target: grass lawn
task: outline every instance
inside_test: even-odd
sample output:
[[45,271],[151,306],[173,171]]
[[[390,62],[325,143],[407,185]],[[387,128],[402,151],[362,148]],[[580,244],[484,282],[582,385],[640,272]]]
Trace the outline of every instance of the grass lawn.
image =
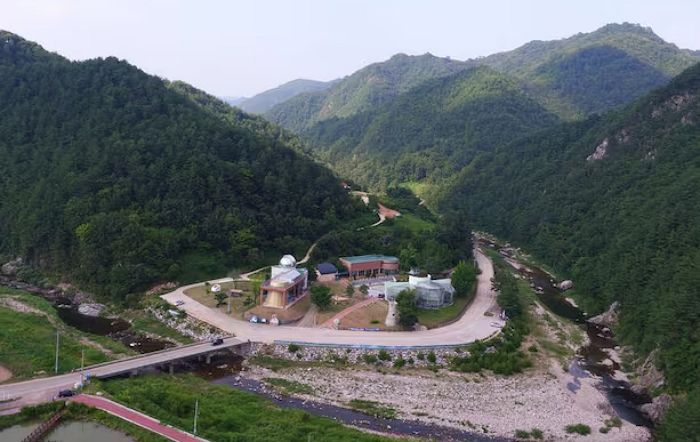
[[[63,373],[80,367],[81,359],[81,350],[85,350],[85,366],[114,358],[106,353],[134,354],[131,350],[108,338],[81,332],[62,323],[50,303],[39,297],[20,291],[0,288],[0,363],[13,372],[13,379],[30,377],[40,372],[53,373],[54,367],[56,332],[58,327],[60,336],[59,359],[59,372]],[[19,306],[32,311],[22,312],[14,310]],[[99,350],[100,345],[107,351]]]
[[[184,291],[185,294],[205,306],[227,313],[228,309],[228,299],[220,306],[216,308],[216,301],[214,293],[207,293],[204,285],[193,287]],[[247,296],[244,293],[242,296],[236,297],[231,297],[232,316],[238,319],[242,319],[244,313],[251,307],[243,305]],[[221,283],[222,291],[226,292],[232,288],[238,288],[233,282]]]
[[239,391],[226,386],[215,385],[191,375],[175,376],[147,376],[103,382],[101,388],[116,400],[176,427],[187,430],[191,429],[196,399],[199,400],[198,434],[211,441],[261,441],[294,442],[301,441],[368,442],[393,441],[397,440],[363,432],[345,427],[330,419],[319,417],[297,410],[279,408],[270,401],[250,393]]
[[316,318],[316,324],[320,325],[332,318],[338,313],[348,308],[355,303],[350,300],[346,302],[332,302],[330,306],[326,309],[317,313]]
[[385,322],[388,309],[387,303],[383,301],[379,301],[363,307],[349,314],[342,319],[340,325],[343,328],[371,328],[386,329]]
[[467,305],[469,299],[462,297],[455,297],[454,302],[452,305],[438,309],[430,310],[432,309],[418,309],[418,319],[420,324],[430,328],[435,328],[440,326],[457,318],[462,312]]

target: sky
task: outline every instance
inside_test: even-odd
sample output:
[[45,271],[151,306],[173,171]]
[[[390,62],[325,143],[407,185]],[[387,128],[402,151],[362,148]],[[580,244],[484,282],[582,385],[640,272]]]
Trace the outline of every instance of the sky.
[[326,81],[348,75],[368,64],[384,60],[397,53],[417,55],[428,52],[461,60],[512,49],[532,40],[547,40],[564,38],[580,32],[590,32],[608,23],[632,22],[651,27],[661,37],[683,48],[700,49],[700,0],[588,0],[584,1],[566,0],[290,0],[217,1],[211,0],[0,0],[0,28],[37,42],[47,49],[74,60],[113,56],[124,59],[149,73],[172,80],[182,80],[217,96],[250,96],[299,77]]

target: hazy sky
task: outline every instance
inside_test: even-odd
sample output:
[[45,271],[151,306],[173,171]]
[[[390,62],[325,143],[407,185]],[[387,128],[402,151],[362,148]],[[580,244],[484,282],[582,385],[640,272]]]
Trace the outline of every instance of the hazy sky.
[[430,52],[436,55],[464,59],[512,49],[534,39],[558,39],[580,32],[589,32],[607,23],[625,21],[650,26],[663,38],[685,48],[700,49],[700,0],[558,0],[484,0],[480,1],[414,0],[248,0],[244,1],[170,0],[0,0],[0,28],[19,34],[71,59],[82,59],[113,55],[131,62],[149,73],[170,79],[183,80],[216,95],[251,95],[295,78],[328,80],[349,74],[369,63],[384,60],[396,53],[420,54]]

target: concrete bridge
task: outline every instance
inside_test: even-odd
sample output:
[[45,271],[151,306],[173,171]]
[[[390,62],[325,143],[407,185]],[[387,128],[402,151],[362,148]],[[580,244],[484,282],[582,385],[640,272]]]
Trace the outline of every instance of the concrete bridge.
[[83,373],[78,371],[56,376],[34,379],[26,381],[0,385],[0,410],[16,408],[30,404],[43,402],[54,398],[60,390],[70,389],[82,381],[85,376],[101,379],[127,374],[136,375],[143,370],[156,367],[173,371],[175,363],[187,360],[197,359],[209,361],[215,353],[232,352],[243,355],[249,350],[250,343],[232,337],[224,339],[222,344],[214,346],[211,342],[199,343],[176,347],[160,351],[94,365],[86,367]]

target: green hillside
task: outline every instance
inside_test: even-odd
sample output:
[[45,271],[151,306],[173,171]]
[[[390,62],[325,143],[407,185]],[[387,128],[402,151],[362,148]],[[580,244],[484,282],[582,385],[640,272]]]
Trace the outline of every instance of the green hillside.
[[533,41],[513,50],[463,62],[426,54],[418,57],[399,54],[384,62],[370,65],[341,80],[325,91],[301,94],[270,108],[265,117],[300,134],[310,129],[317,123],[334,118],[346,118],[368,111],[375,111],[389,101],[426,81],[451,75],[474,66],[488,66],[518,80],[524,90],[551,113],[568,120],[581,119],[593,113],[600,113],[631,102],[657,87],[664,85],[674,76],[700,60],[696,52],[679,48],[656,35],[651,29],[632,24],[609,24],[593,32],[577,34],[565,39],[549,41]]
[[302,248],[349,213],[350,203],[332,173],[297,153],[271,124],[238,112],[239,118],[212,118],[212,111],[158,78],[150,76],[125,62],[113,58],[71,62],[5,31],[0,34],[0,191],[0,256],[20,255],[47,270],[59,271],[117,299],[160,278],[177,278],[201,260],[218,263],[219,268],[257,261],[267,253]]
[[580,33],[566,39],[550,41],[533,41],[511,51],[495,54],[471,62],[485,65],[518,78],[533,96],[551,111],[562,117],[571,119],[605,111],[630,102],[654,88],[665,84],[673,77],[700,60],[697,55],[665,41],[648,28],[628,23],[610,24],[590,33]]
[[449,76],[428,81],[372,111],[362,112],[348,118],[332,118],[319,123],[305,133],[316,153],[340,174],[374,187],[384,187],[408,181],[442,182],[461,170],[478,152],[489,150],[509,142],[513,138],[550,126],[559,121],[521,91],[515,82],[487,67],[478,67]]
[[246,99],[236,104],[236,106],[247,112],[261,114],[266,112],[276,105],[292,98],[300,94],[314,92],[322,91],[330,87],[335,82],[326,82],[303,79],[297,79],[286,83]]
[[695,65],[664,87],[627,108],[611,114],[561,126],[482,155],[464,171],[440,204],[443,210],[459,209],[477,226],[527,248],[542,260],[573,279],[581,296],[579,300],[589,311],[601,311],[616,300],[621,302],[619,337],[643,353],[658,349],[657,364],[664,370],[669,392],[684,392],[700,385],[700,135],[700,65]]
[[293,98],[274,107],[265,114],[268,119],[287,128],[300,132],[310,127],[313,123],[335,117],[342,118],[352,116],[360,112],[374,109],[398,95],[411,89],[424,81],[453,74],[468,67],[465,63],[427,54],[419,56],[410,56],[403,54],[398,54],[384,62],[371,64],[336,83],[325,91],[298,95]]

